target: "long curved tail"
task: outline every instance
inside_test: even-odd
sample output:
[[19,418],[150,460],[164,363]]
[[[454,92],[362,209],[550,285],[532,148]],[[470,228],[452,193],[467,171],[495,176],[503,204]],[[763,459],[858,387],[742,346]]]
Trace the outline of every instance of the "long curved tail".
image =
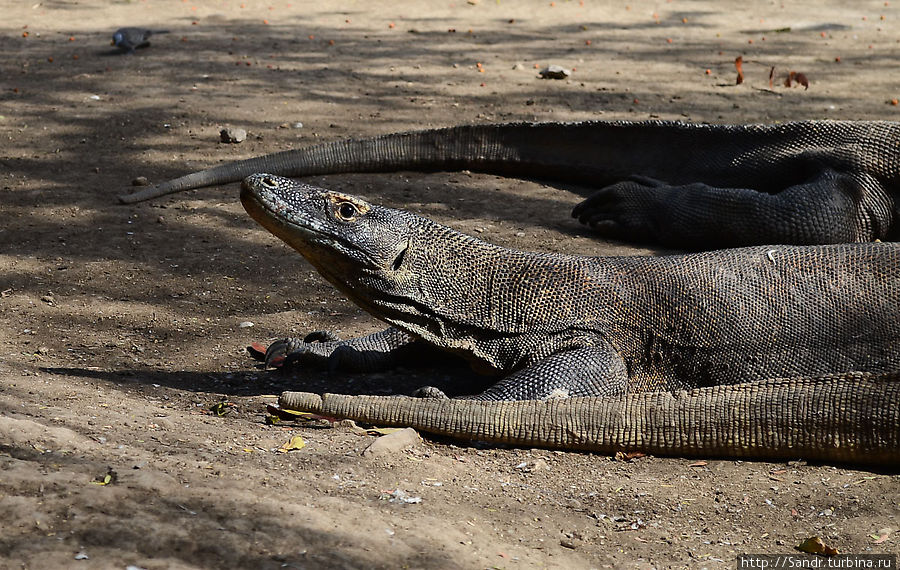
[[[522,123],[471,125],[384,135],[380,137],[339,141],[237,161],[194,173],[118,197],[122,203],[133,203],[185,190],[238,181],[253,173],[264,172],[286,176],[299,176],[351,172],[429,171],[466,169],[480,172],[572,182],[596,186],[611,183],[636,174],[662,179],[672,183],[703,181],[725,187],[738,182],[766,185],[767,179],[784,185],[786,179],[796,175],[784,159],[810,148],[812,143],[803,140],[817,132],[800,122],[778,125],[709,125],[661,121],[632,122],[622,121],[575,123]],[[851,139],[856,131],[844,133]]]
[[772,460],[799,459],[896,468],[900,465],[900,374],[877,375],[854,373],[811,378],[778,379],[743,384],[717,386],[673,393],[638,393],[620,397],[576,398],[552,401],[492,401],[421,399],[405,397],[323,395],[293,392],[282,393],[279,404],[286,409],[305,411],[377,424],[409,427],[449,437],[528,446],[613,453],[622,450],[681,457],[727,457]]

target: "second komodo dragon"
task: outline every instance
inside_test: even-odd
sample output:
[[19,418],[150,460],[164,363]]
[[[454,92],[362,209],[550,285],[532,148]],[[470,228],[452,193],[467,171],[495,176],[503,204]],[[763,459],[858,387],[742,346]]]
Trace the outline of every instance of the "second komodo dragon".
[[[253,218],[300,253],[328,280],[356,304],[391,327],[384,331],[346,341],[309,342],[287,338],[268,347],[267,363],[285,355],[288,360],[328,362],[333,368],[372,370],[393,365],[401,354],[413,347],[453,353],[469,362],[475,370],[499,377],[496,383],[472,398],[486,400],[536,400],[561,397],[614,395],[734,384],[774,378],[862,372],[887,373],[900,371],[900,246],[889,243],[846,244],[826,246],[769,246],[660,257],[588,257],[525,252],[492,245],[413,214],[368,203],[359,198],[260,173],[244,180],[240,200]],[[424,395],[442,396],[436,389],[425,389]]]
[[265,172],[294,177],[329,173],[362,172],[469,170],[518,177],[571,182],[587,187],[590,195],[572,214],[607,238],[655,242],[672,247],[707,249],[772,243],[823,244],[895,239],[898,232],[898,198],[900,194],[900,122],[810,121],[770,125],[711,125],[661,121],[599,121],[578,123],[518,123],[462,126],[335,142],[238,161],[196,172],[119,198],[126,204],[188,189],[239,181],[252,173]]

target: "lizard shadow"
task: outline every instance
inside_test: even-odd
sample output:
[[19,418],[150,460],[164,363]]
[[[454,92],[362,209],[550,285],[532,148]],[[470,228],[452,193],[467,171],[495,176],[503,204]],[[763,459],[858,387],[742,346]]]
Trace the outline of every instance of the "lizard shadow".
[[163,388],[199,394],[210,393],[224,396],[247,397],[276,394],[286,391],[301,391],[317,393],[335,393],[351,395],[410,395],[421,386],[434,386],[452,397],[479,393],[494,382],[497,378],[477,375],[461,360],[444,361],[427,364],[414,362],[385,372],[329,372],[321,369],[292,366],[287,369],[265,370],[260,366],[236,371],[174,371],[143,369],[100,370],[77,367],[42,367],[40,371],[53,375],[95,379],[122,390],[160,397],[159,389]]

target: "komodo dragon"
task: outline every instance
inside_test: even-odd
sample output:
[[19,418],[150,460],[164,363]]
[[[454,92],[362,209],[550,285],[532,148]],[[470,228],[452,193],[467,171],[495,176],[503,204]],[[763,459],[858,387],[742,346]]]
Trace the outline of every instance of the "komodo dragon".
[[[282,359],[364,371],[392,365],[404,351],[437,349],[457,354],[478,370],[501,378],[482,393],[452,404],[421,401],[417,427],[435,430],[432,414],[441,413],[455,435],[553,446],[564,431],[564,446],[583,448],[600,434],[640,432],[645,421],[654,430],[626,440],[656,453],[742,455],[900,464],[900,290],[900,246],[886,242],[821,246],[771,246],[659,257],[586,257],[524,252],[489,244],[408,212],[370,204],[358,198],[264,173],[244,179],[240,201],[254,219],[301,254],[328,280],[364,310],[391,325],[387,330],[352,340],[313,342],[290,338],[271,344],[264,357],[267,363]],[[552,413],[534,413],[534,406],[568,406],[552,399],[572,397],[569,424],[550,426]],[[588,436],[578,432],[586,415],[598,396],[609,398]],[[408,421],[388,409],[387,415],[361,415],[372,421]],[[657,402],[665,396],[688,408],[667,412]],[[624,409],[624,399],[655,391],[659,393]],[[678,390],[705,389],[694,405]],[[525,415],[537,422],[526,428],[508,424]],[[612,409],[627,415],[604,427]],[[545,403],[510,404],[508,400],[552,400]],[[421,395],[444,397],[438,389],[424,388]],[[495,436],[498,429],[513,430],[515,437]],[[769,381],[765,379],[800,376],[805,380]],[[853,370],[876,375],[859,379]],[[299,405],[317,407],[303,396]],[[472,422],[454,432],[466,418]]]
[[257,171],[292,176],[353,172],[468,170],[514,176],[571,182],[588,187],[594,194],[574,208],[573,215],[594,228],[601,236],[692,249],[709,249],[773,243],[814,244],[891,240],[898,232],[897,197],[900,193],[900,123],[818,121],[765,125],[712,125],[657,121],[637,122],[599,122],[573,123],[523,123],[462,126],[335,142],[248,159],[197,172],[121,197],[122,202],[131,203],[178,191],[237,181]]

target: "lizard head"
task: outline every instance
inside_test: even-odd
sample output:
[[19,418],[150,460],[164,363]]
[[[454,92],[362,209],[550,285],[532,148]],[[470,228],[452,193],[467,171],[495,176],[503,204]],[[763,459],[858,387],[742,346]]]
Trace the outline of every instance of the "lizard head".
[[304,256],[325,277],[343,290],[355,286],[360,279],[377,277],[384,280],[399,272],[411,238],[410,221],[416,217],[401,211],[373,205],[357,197],[300,183],[287,178],[266,174],[253,174],[242,182],[241,202],[251,217]]
[[[534,259],[515,251],[492,245],[412,213],[372,204],[357,197],[312,186],[270,174],[254,174],[242,182],[241,201],[250,216],[305,257],[321,275],[367,312],[414,335],[454,350],[473,361],[495,366],[484,354],[475,355],[476,345],[470,332],[496,326],[503,319],[493,307],[502,305],[483,302],[485,298],[500,283],[517,282],[535,268]],[[503,329],[518,334],[522,326],[513,322]],[[558,258],[546,260],[554,268],[561,264]]]

